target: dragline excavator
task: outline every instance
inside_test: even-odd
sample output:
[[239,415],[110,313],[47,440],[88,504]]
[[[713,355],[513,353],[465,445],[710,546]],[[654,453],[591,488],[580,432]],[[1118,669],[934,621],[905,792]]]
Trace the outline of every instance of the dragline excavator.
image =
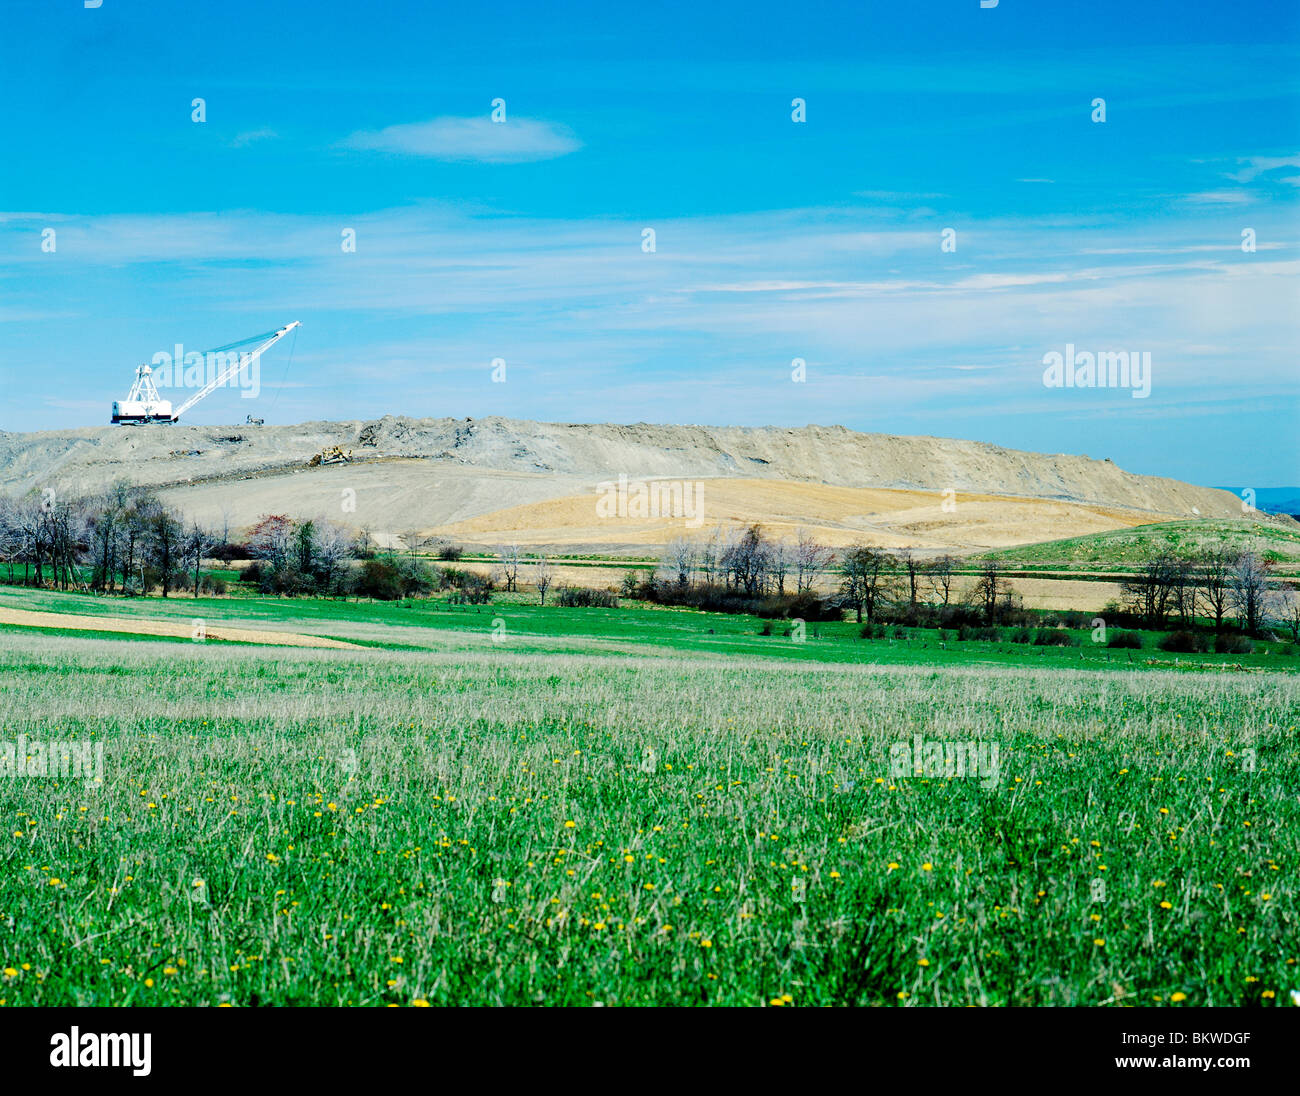
[[[154,380],[152,368],[146,363],[135,370],[135,379],[125,400],[113,402],[111,422],[117,424],[177,423],[180,417],[201,400],[223,384],[234,381],[239,374],[279,340],[301,325],[299,321],[294,321],[278,330],[257,335],[204,352],[200,357],[205,364],[214,363],[215,374],[209,377],[204,385],[177,408],[173,410],[171,401],[161,397]],[[173,362],[172,383],[179,382],[183,362]],[[257,344],[253,350],[240,350],[252,344]]]

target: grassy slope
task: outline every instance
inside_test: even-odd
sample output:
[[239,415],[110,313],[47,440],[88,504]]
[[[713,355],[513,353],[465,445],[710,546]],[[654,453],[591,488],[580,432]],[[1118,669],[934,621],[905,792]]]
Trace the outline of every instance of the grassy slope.
[[1216,545],[1258,551],[1278,563],[1281,574],[1300,573],[1300,527],[1207,519],[1149,524],[1132,528],[994,551],[986,555],[1015,564],[1081,567],[1110,572],[1127,572],[1158,551],[1185,552]]
[[[731,1003],[1093,1003],[1279,1004],[1295,983],[1300,756],[1295,739],[1300,677],[1276,674],[1098,673],[1055,667],[779,665],[767,660],[518,653],[489,646],[448,652],[310,651],[101,641],[31,633],[0,636],[1,742],[21,734],[103,741],[107,781],[0,780],[0,1003]],[[999,744],[1001,768],[994,781],[891,776],[888,747],[916,735]]]

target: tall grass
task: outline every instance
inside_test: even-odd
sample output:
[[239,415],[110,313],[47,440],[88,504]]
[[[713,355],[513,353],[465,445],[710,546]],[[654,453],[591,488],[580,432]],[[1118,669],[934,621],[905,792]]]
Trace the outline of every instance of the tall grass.
[[[0,777],[0,1000],[7,1004],[504,1003],[936,1004],[1279,1003],[1296,984],[1300,683],[1294,675],[864,665],[497,651],[300,651],[145,643],[0,635],[1,738],[91,738],[105,745],[105,782]],[[998,781],[890,776],[890,746],[916,736],[999,744]]]

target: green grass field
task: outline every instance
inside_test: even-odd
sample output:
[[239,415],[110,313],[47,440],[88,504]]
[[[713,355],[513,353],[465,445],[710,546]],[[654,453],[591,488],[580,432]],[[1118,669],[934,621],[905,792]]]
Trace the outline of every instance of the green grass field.
[[1104,572],[1127,573],[1159,552],[1193,553],[1209,547],[1222,546],[1238,551],[1256,551],[1275,565],[1278,575],[1300,575],[1300,525],[1280,519],[1249,523],[1216,519],[1190,519],[1143,525],[1072,538],[1038,543],[988,552],[988,556],[1018,567],[1068,570],[1075,568]]
[[[1300,852],[1300,661],[1271,650],[1246,657],[1018,647],[1011,644],[859,639],[854,625],[824,625],[804,643],[756,633],[756,620],[659,609],[555,610],[520,604],[473,608],[269,600],[118,600],[4,589],[0,605],[90,614],[227,618],[375,644],[353,652],[133,638],[0,628],[1,741],[71,739],[104,744],[104,783],[27,775],[0,777],[0,1002],[7,1004],[946,1004],[1285,1004],[1300,983],[1296,881]],[[890,748],[919,736],[999,747],[997,778],[897,775]]]

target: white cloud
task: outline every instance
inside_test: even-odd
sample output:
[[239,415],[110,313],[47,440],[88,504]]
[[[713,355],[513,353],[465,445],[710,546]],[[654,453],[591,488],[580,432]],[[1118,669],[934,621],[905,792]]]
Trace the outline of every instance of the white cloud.
[[275,130],[268,128],[259,129],[242,132],[236,135],[229,143],[233,148],[245,147],[257,141],[277,138],[279,134]]
[[551,159],[567,155],[583,146],[566,127],[540,120],[515,118],[498,124],[485,117],[441,117],[425,122],[393,125],[377,131],[360,131],[349,136],[343,143],[345,147],[451,161],[473,161],[489,163],[517,163]]
[[[1247,165],[1235,173],[1229,173],[1227,177],[1243,183],[1252,181],[1262,174],[1286,167],[1300,167],[1300,156],[1291,156],[1287,157],[1251,157],[1241,158],[1238,162]],[[1292,177],[1278,180],[1293,185],[1300,185],[1300,179]]]
[[1253,200],[1250,194],[1245,191],[1237,190],[1229,191],[1208,191],[1190,194],[1183,197],[1182,201],[1185,203],[1203,205],[1231,205],[1248,204]]

